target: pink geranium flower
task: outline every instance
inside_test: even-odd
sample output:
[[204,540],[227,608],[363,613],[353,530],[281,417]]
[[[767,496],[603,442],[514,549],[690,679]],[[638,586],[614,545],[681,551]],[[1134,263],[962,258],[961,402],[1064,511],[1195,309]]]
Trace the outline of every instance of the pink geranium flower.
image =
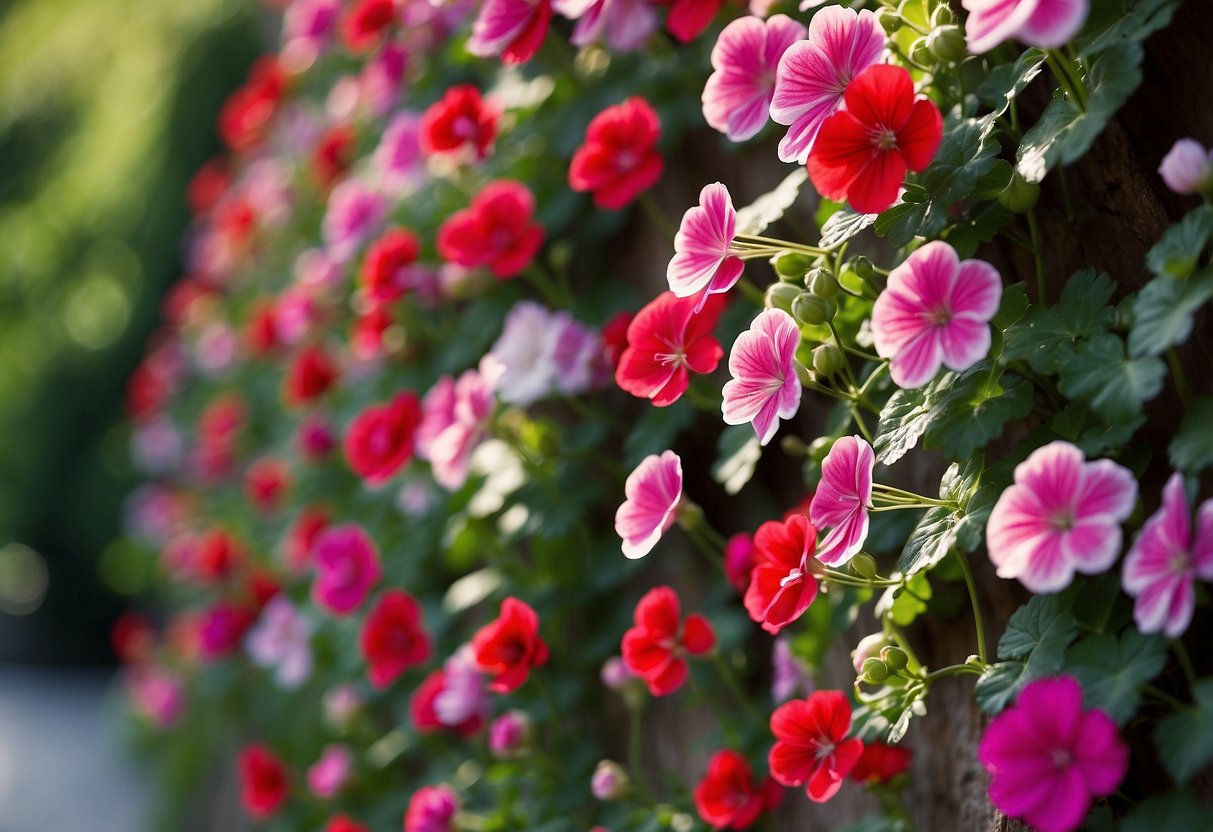
[[1188,195],[1210,190],[1213,186],[1213,152],[1207,150],[1193,138],[1180,138],[1171,148],[1161,162],[1159,172],[1168,188],[1177,194]]
[[799,326],[789,314],[779,309],[768,309],[757,315],[748,330],[738,336],[731,351],[728,364],[733,378],[724,385],[722,409],[724,421],[732,426],[751,422],[761,444],[766,445],[776,432],[780,419],[790,419],[798,411],[801,395],[801,385],[795,369],[795,353],[800,340]]
[[503,367],[496,361],[483,361],[480,368],[463,372],[457,381],[449,376],[443,376],[427,394],[422,404],[423,418],[415,436],[418,455],[429,461],[435,480],[445,489],[453,491],[461,487],[467,479],[472,454],[486,436],[496,404],[493,389]]
[[453,789],[444,785],[422,787],[411,796],[404,820],[404,832],[451,832],[455,829],[454,818],[458,810],[458,799]]
[[514,64],[527,62],[538,50],[546,35],[552,13],[551,0],[485,0],[473,25],[472,34],[467,43],[467,51],[479,57],[501,56],[503,63]]
[[731,249],[736,230],[737,215],[727,188],[717,181],[706,186],[701,191],[698,206],[687,209],[675,238],[675,255],[668,264],[667,277],[671,291],[680,298],[699,296],[695,311],[701,310],[709,295],[727,292],[741,276],[745,264]]
[[640,558],[648,554],[668,529],[673,525],[682,496],[683,482],[681,459],[672,451],[668,450],[661,454],[647,456],[628,477],[625,484],[626,500],[616,512],[615,529],[623,541],[622,548],[623,554],[630,559]]
[[1125,558],[1123,580],[1124,591],[1135,598],[1134,616],[1139,629],[1146,633],[1164,632],[1174,639],[1183,634],[1189,626],[1194,610],[1194,577],[1213,581],[1213,500],[1206,500],[1197,511],[1195,537],[1192,528],[1190,508],[1181,474],[1174,472],[1164,488],[1162,506],[1145,523]]
[[873,448],[859,436],[845,436],[837,439],[822,463],[822,478],[810,504],[810,517],[814,525],[831,529],[819,545],[817,555],[820,561],[828,565],[838,565],[848,561],[861,550],[869,530],[869,509],[872,503],[874,456]]
[[354,523],[326,528],[313,545],[313,560],[317,574],[312,589],[313,601],[321,608],[334,615],[341,616],[347,615],[361,605],[372,587],[382,577],[376,545],[362,528]]
[[809,25],[807,40],[795,43],[784,52],[778,64],[770,115],[776,123],[790,126],[779,146],[779,158],[785,162],[805,163],[822,123],[842,106],[844,92],[851,79],[864,69],[878,60],[885,45],[885,36],[873,12],[867,9],[859,12],[840,6],[830,6],[814,13]]
[[310,644],[311,626],[306,617],[300,612],[284,596],[280,595],[270,600],[262,611],[260,618],[247,637],[246,646],[253,663],[274,670],[276,680],[284,689],[296,689],[312,674],[313,658]]
[[656,9],[645,0],[555,0],[554,7],[562,15],[577,22],[570,39],[572,45],[580,47],[604,39],[613,52],[625,52],[641,48],[659,25]]
[[1004,491],[993,508],[987,527],[987,549],[1000,577],[1017,579],[1033,593],[1054,593],[1069,585],[1075,572],[1098,575],[1110,567],[1120,552],[1122,537],[1121,525],[1133,510],[1137,496],[1137,485],[1130,471],[1108,459],[1086,463],[1079,447],[1057,440],[1036,450],[1014,470],[1014,484]]
[[326,746],[318,760],[307,770],[306,777],[310,791],[315,795],[323,799],[330,799],[338,794],[351,777],[354,767],[354,756],[350,748],[344,744],[334,743]]
[[1001,277],[990,263],[975,259],[960,261],[955,250],[945,242],[933,241],[916,250],[889,275],[887,287],[874,304],[871,323],[876,351],[882,357],[890,359],[890,373],[895,383],[904,388],[918,388],[934,378],[942,363],[955,371],[963,371],[984,358],[989,351],[991,339],[988,323],[997,311],[1001,295]]
[[342,182],[334,188],[330,195],[322,226],[323,235],[329,256],[337,262],[346,262],[368,241],[378,233],[385,217],[388,207],[387,201],[383,195],[357,179],[351,178]]
[[714,71],[707,82],[702,95],[704,117],[709,126],[725,134],[736,143],[755,136],[767,122],[775,86],[775,73],[781,57],[790,46],[804,37],[807,31],[803,25],[784,15],[776,15],[765,21],[753,16],[742,17],[732,22],[722,30],[711,54],[711,63]]
[[993,804],[1010,817],[1022,819],[1041,832],[1071,832],[1081,826],[1094,798],[1112,794],[1123,779],[1129,764],[1129,751],[1111,719],[1102,710],[1082,710],[1082,689],[1075,679],[1063,676],[1036,680],[1023,689],[1014,705],[995,717],[986,729],[979,748],[979,758],[991,776],[989,795]]
[[965,26],[969,51],[973,54],[981,54],[989,51],[1002,42],[1013,39],[1043,49],[1050,49],[1064,45],[1081,29],[1089,11],[1089,0],[962,0],[962,5],[969,13]]

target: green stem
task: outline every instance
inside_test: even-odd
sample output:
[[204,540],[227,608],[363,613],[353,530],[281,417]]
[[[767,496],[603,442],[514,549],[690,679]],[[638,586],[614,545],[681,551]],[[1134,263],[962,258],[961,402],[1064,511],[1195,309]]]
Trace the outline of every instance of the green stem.
[[1034,257],[1037,285],[1037,302],[1043,305],[1047,302],[1047,290],[1043,251],[1043,242],[1035,210],[1028,211],[1027,215]]
[[967,674],[981,675],[983,669],[974,665],[968,664],[954,664],[929,673],[922,677],[923,681],[930,683],[942,678],[949,676]]
[[641,193],[640,204],[645,213],[653,223],[672,244],[676,235],[676,229],[657,203],[650,192],[646,191]]
[[555,309],[567,308],[571,306],[571,298],[567,294],[567,290],[562,290],[541,267],[532,262],[524,271],[523,275],[543,298],[548,305]]
[[874,440],[873,436],[861,414],[860,409],[856,404],[852,404],[850,409],[852,417],[858,429],[868,443],[871,444]]
[[1192,706],[1186,705],[1171,695],[1152,684],[1146,684],[1143,689],[1148,694],[1154,697],[1163,703],[1178,711],[1190,710]]
[[766,721],[753,705],[750,697],[745,694],[732,670],[720,653],[716,651],[712,658],[714,666],[740,708],[760,731],[765,726]]
[[984,663],[988,662],[984,630],[981,609],[971,568],[966,556],[958,549],[954,551],[959,562],[971,603],[976,631],[978,657]]
[[651,805],[656,802],[651,791],[648,786],[643,767],[642,748],[642,736],[644,704],[642,699],[637,705],[629,707],[629,764],[633,781],[637,785],[641,798],[647,803]]
[[1185,408],[1189,405],[1191,398],[1191,389],[1176,349],[1172,347],[1166,351],[1167,362],[1179,397]]
[[1196,676],[1192,662],[1186,648],[1180,640],[1175,640],[1173,644],[1176,655],[1183,670],[1190,687],[1194,689],[1196,682]]

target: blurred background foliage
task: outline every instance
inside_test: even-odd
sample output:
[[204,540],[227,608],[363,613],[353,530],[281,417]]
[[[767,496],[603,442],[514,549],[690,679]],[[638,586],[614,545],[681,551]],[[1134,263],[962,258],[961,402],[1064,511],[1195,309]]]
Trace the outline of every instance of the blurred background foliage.
[[193,172],[220,148],[213,121],[224,96],[241,83],[265,39],[256,4],[233,0],[11,0],[0,5],[0,431],[0,659],[74,662],[104,659],[119,591],[137,590],[141,577],[126,571],[129,560],[106,548],[117,533],[123,497],[134,480],[127,458],[121,403],[125,382],[157,320],[160,298],[179,272],[181,240],[189,219],[183,193]]

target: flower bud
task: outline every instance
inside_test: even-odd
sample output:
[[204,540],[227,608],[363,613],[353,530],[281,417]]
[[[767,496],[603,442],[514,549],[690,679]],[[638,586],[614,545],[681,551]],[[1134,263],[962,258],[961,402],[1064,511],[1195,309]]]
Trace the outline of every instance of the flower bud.
[[957,25],[944,25],[936,28],[928,35],[926,43],[928,50],[943,63],[951,65],[963,61],[967,53],[967,46],[964,34]]
[[1213,191],[1213,156],[1198,142],[1191,138],[1184,138],[1177,141],[1163,159],[1158,171],[1168,188],[1178,194],[1185,195]]
[[791,311],[794,317],[802,324],[819,325],[831,319],[836,310],[836,306],[833,301],[821,298],[809,292],[805,291],[800,293],[793,302]]
[[860,552],[851,560],[850,567],[853,573],[862,578],[867,579],[873,578],[876,574],[877,565],[874,558],[869,554],[864,552]]
[[1017,171],[1011,178],[1007,186],[997,197],[999,203],[1005,208],[1015,213],[1025,213],[1034,207],[1039,197],[1040,189],[1038,184],[1028,182]]
[[806,386],[815,382],[816,378],[812,370],[806,367],[797,360],[794,365],[795,371],[801,384]]
[[778,309],[791,313],[793,303],[801,290],[791,283],[778,282],[770,285],[767,289],[764,296],[764,304],[767,309]]
[[814,265],[815,258],[801,252],[784,252],[774,258],[773,265],[776,272],[782,277],[786,278],[799,279]]
[[808,452],[811,459],[816,463],[820,465],[831,448],[833,443],[833,437],[820,437],[811,442],[808,448]]
[[850,269],[861,279],[866,281],[871,279],[874,276],[875,272],[871,262],[866,256],[858,255],[850,260],[849,265]]
[[895,646],[889,645],[882,649],[880,655],[881,660],[891,669],[895,671],[904,669],[908,663],[908,656],[904,650]]
[[831,377],[842,369],[844,362],[844,357],[841,351],[835,345],[823,343],[814,348],[812,353],[814,370],[822,376]]
[[491,723],[489,731],[488,745],[491,753],[498,759],[511,759],[524,756],[529,752],[533,735],[533,722],[525,712],[518,710],[508,710]]
[[626,771],[617,762],[605,759],[599,762],[591,778],[591,791],[594,797],[601,801],[608,801],[620,799],[628,793],[630,786],[630,779]]
[[894,8],[881,8],[876,11],[877,21],[886,34],[891,35],[895,34],[900,28],[902,21]]
[[823,299],[830,300],[836,297],[840,290],[839,284],[830,270],[818,268],[808,273],[805,279],[806,286],[813,294]]
[[862,673],[862,668],[867,659],[877,655],[887,642],[887,636],[882,632],[877,632],[862,638],[852,653],[853,666],[857,674]]
[[605,661],[600,672],[600,679],[604,686],[612,690],[618,691],[622,690],[630,684],[636,682],[639,678],[629,670],[620,656],[612,656]]
[[948,25],[955,22],[955,17],[948,3],[945,1],[937,4],[932,14],[931,21],[931,27],[935,28]]
[[808,452],[808,447],[801,438],[792,434],[788,434],[783,437],[780,442],[780,446],[783,452],[791,456],[805,457]]
[[860,677],[863,682],[870,684],[880,684],[887,678],[889,669],[887,665],[879,658],[875,657],[870,657],[864,661],[861,668]]
[[926,36],[913,41],[908,50],[909,57],[915,62],[926,67],[930,67],[936,63],[936,56],[932,53]]

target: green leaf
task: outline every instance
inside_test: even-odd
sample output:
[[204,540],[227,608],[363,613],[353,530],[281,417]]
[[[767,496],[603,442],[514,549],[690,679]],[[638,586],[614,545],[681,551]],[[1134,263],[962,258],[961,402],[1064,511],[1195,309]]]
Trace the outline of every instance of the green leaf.
[[1208,826],[1210,807],[1202,803],[1187,789],[1148,799],[1136,807],[1131,815],[1122,822],[1118,832],[1166,832],[1170,830],[1197,830]]
[[1192,274],[1213,236],[1213,206],[1203,205],[1191,211],[1177,223],[1169,228],[1147,254],[1146,263],[1151,272],[1160,277],[1185,278]]
[[808,178],[807,168],[797,167],[773,190],[757,198],[753,203],[738,210],[736,221],[736,233],[750,235],[759,234],[771,224],[781,219],[786,211],[793,205],[799,194],[800,188]]
[[1135,629],[1129,627],[1120,639],[1109,633],[1097,633],[1087,636],[1073,646],[1068,653],[1066,670],[1074,675],[1082,685],[1086,707],[1103,709],[1118,725],[1123,725],[1135,714],[1140,701],[1142,688],[1161,672],[1166,663],[1167,639],[1157,635],[1151,636],[1144,635]]
[[1087,402],[1095,413],[1114,424],[1130,422],[1140,414],[1144,403],[1154,397],[1161,390],[1166,374],[1166,366],[1157,358],[1128,359],[1123,341],[1115,335],[1105,334],[1086,342],[1061,367],[1059,390],[1069,398]]
[[1213,678],[1206,678],[1197,681],[1193,688],[1195,706],[1175,713],[1161,720],[1155,730],[1154,737],[1164,766],[1178,784],[1183,785],[1213,760]]
[[948,374],[921,388],[911,389],[898,389],[888,400],[881,411],[873,446],[877,461],[890,466],[898,461],[910,450],[914,448],[937,414],[936,404],[939,397],[939,381],[952,374]]
[[1030,308],[1030,304],[1025,283],[1019,282],[1006,287],[1003,291],[998,310],[991,322],[997,330],[1004,331],[1012,325],[1022,319]]
[[927,449],[938,448],[952,461],[967,457],[1001,435],[1008,422],[1026,417],[1032,410],[1034,399],[1034,387],[1025,379],[1016,375],[1005,375],[1000,379],[991,379],[993,362],[985,360],[952,379],[936,408],[940,414],[927,427],[924,445]]
[[946,223],[946,215],[934,211],[928,224],[927,217],[932,205],[928,202],[916,203],[902,202],[879,214],[874,226],[877,235],[888,239],[893,246],[899,247],[907,244],[916,236],[930,236],[941,230]]
[[1145,421],[1144,414],[1123,424],[1111,425],[1093,415],[1086,404],[1079,402],[1071,402],[1055,415],[1049,426],[1059,437],[1071,442],[1081,448],[1088,457],[1100,455],[1108,449],[1125,445]]
[[831,214],[821,227],[821,239],[818,245],[823,248],[832,248],[855,236],[875,223],[878,215],[872,214],[862,214],[849,209],[840,209]]
[[1034,308],[1006,331],[1003,360],[1026,359],[1036,372],[1053,373],[1081,341],[1108,330],[1113,320],[1113,310],[1107,305],[1116,287],[1106,274],[1087,269],[1070,276],[1057,303],[1047,308]]
[[1021,93],[1040,73],[1046,59],[1045,53],[1035,48],[1029,48],[1017,58],[1013,64],[998,64],[977,88],[976,93],[980,102],[994,109],[993,117],[1000,116],[1009,108],[1011,101]]
[[998,646],[998,657],[1003,661],[988,668],[978,680],[975,692],[979,706],[988,713],[996,713],[1006,706],[1031,681],[1057,672],[1063,667],[1067,645],[1077,636],[1077,623],[1069,608],[1069,594],[1035,596],[1012,615]]
[[908,832],[909,828],[904,820],[883,816],[873,816],[840,828],[837,832]]
[[1016,155],[1018,172],[1029,182],[1040,182],[1049,170],[1059,165],[1068,165],[1082,157],[1103,130],[1110,119],[1141,83],[1142,47],[1136,42],[1123,42],[1106,50],[1094,61],[1085,83],[1088,89],[1087,109],[1082,110],[1064,97],[1055,97],[1046,108],[1037,124],[1024,133]]
[[1129,337],[1130,355],[1135,358],[1160,355],[1172,346],[1183,343],[1191,335],[1194,314],[1213,296],[1213,271],[1207,271],[1188,280],[1179,280],[1169,277],[1157,278],[1141,289],[1133,304],[1133,324]]
[[914,575],[935,566],[955,547],[959,546],[965,552],[973,551],[980,544],[983,531],[998,491],[981,486],[983,463],[980,456],[973,456],[963,464],[955,463],[948,468],[941,483],[940,498],[955,502],[959,507],[956,512],[944,507],[935,507],[928,510],[908,538],[896,568],[907,575]]
[[737,494],[752,477],[762,454],[762,448],[752,427],[748,425],[727,427],[721,434],[718,443],[718,453],[716,461],[712,465],[711,474],[714,480],[721,484],[727,494]]
[[925,571],[911,576],[904,587],[890,587],[882,595],[875,607],[875,614],[879,619],[888,613],[897,625],[903,627],[909,626],[919,615],[926,611],[928,602],[934,594]]
[[1020,661],[1007,661],[989,665],[978,679],[974,690],[975,698],[979,708],[987,714],[996,714],[1012,703],[1027,682],[1023,677],[1026,667],[1025,663]]
[[1168,25],[1179,4],[1179,0],[1094,0],[1085,27],[1075,43],[1078,54],[1085,56],[1093,56],[1119,43],[1144,40],[1152,33]]
[[1209,429],[1213,422],[1213,397],[1202,397],[1192,401],[1175,436],[1169,446],[1169,457],[1173,466],[1184,471],[1194,473],[1213,463],[1213,430]]

